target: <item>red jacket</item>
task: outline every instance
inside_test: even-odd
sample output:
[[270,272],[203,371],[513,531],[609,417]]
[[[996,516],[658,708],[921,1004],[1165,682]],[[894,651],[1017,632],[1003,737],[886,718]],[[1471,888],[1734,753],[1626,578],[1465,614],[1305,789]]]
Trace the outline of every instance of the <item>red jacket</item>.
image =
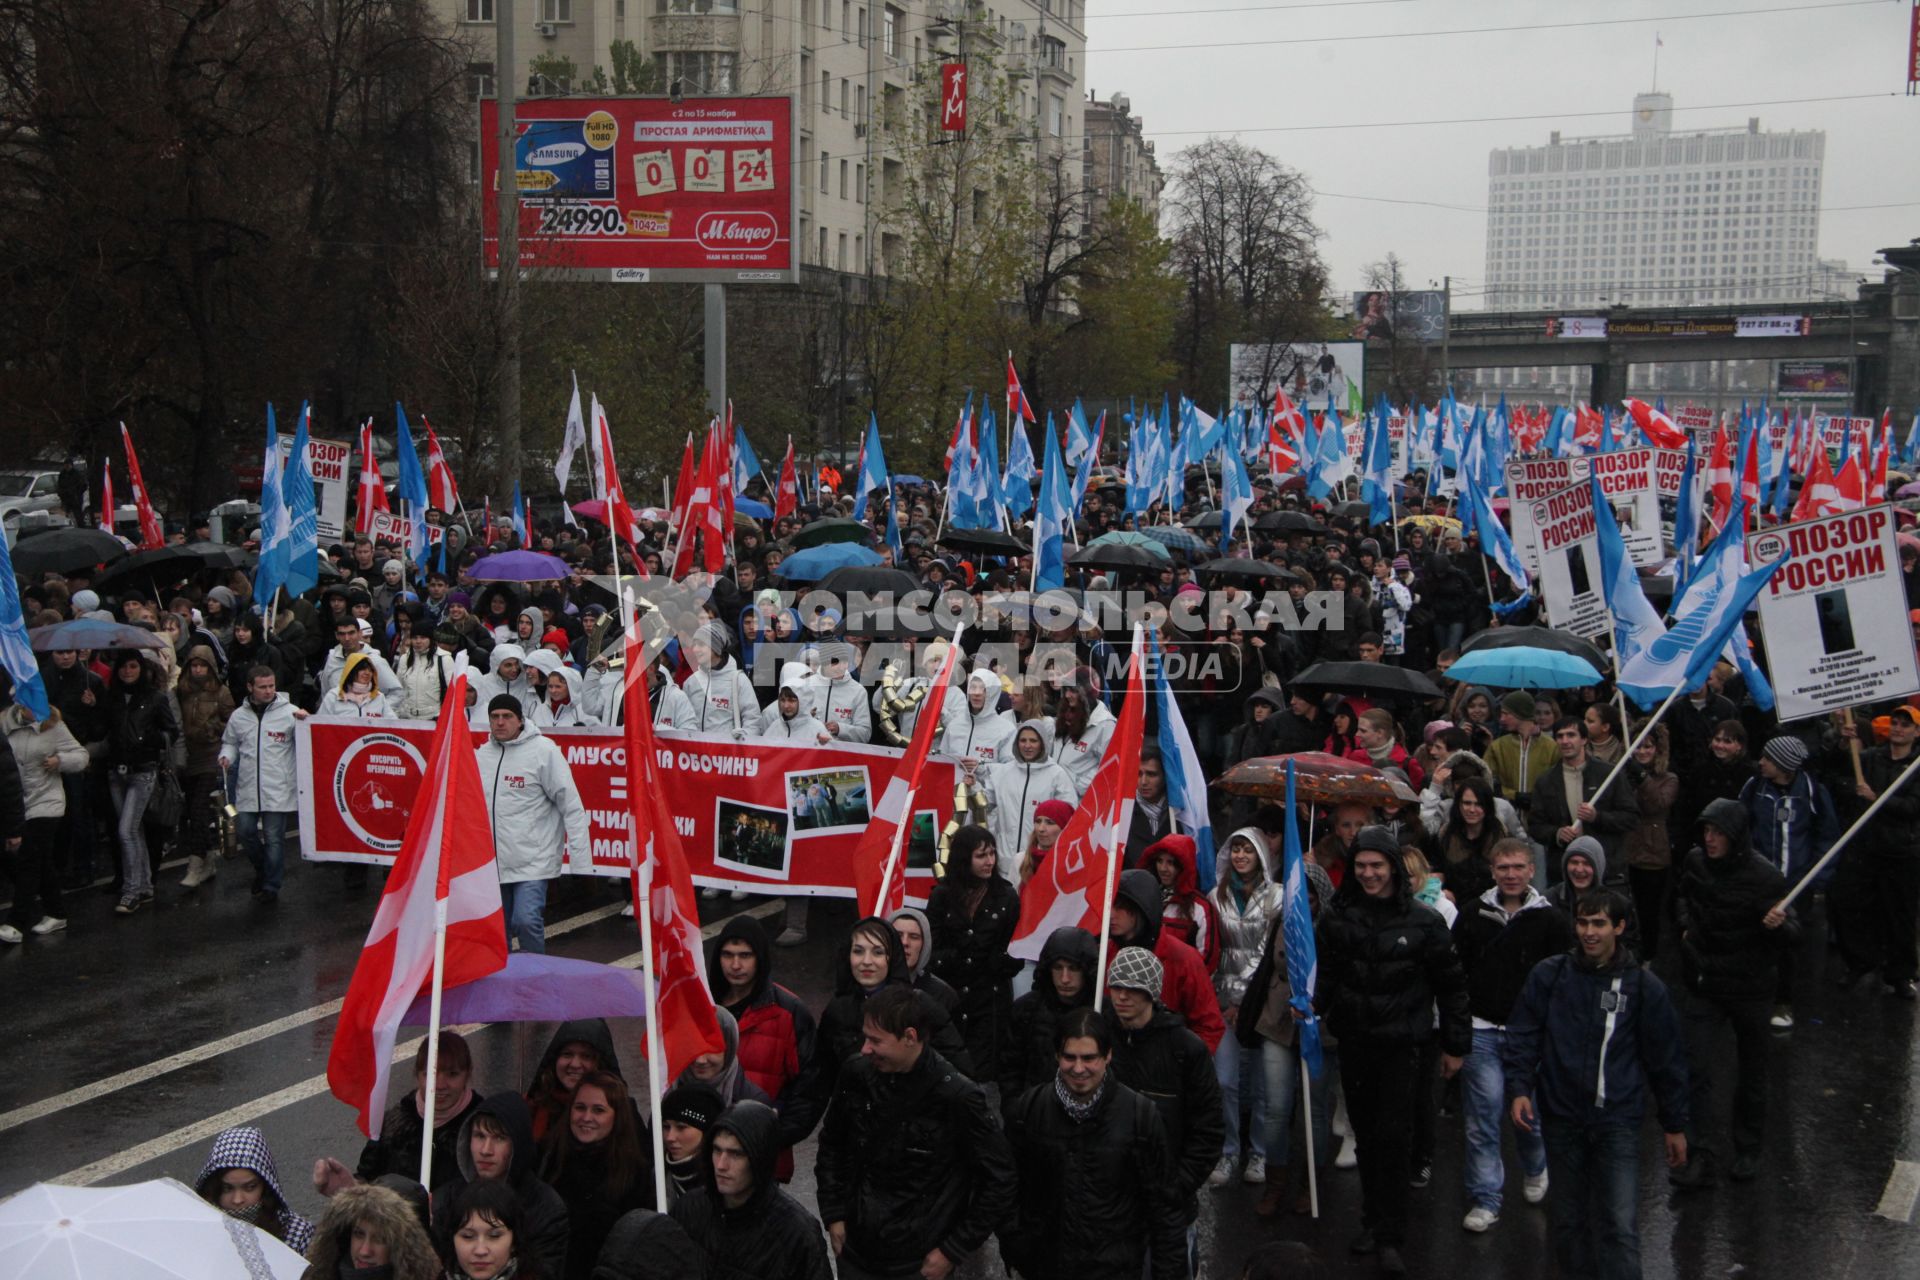
[[1159,1003],[1184,1018],[1188,1027],[1204,1042],[1210,1055],[1226,1034],[1218,998],[1204,963],[1192,947],[1161,926],[1161,897],[1157,880],[1150,872],[1138,868],[1121,874],[1115,902],[1123,901],[1140,917],[1140,930],[1129,945],[1149,947],[1162,964],[1164,974]]
[[[1387,766],[1399,768],[1407,774],[1410,787],[1417,792],[1423,787],[1424,771],[1418,761],[1408,753],[1404,745],[1396,743],[1388,758]],[[1357,746],[1346,753],[1345,758],[1360,763],[1371,765],[1375,763],[1366,748]]]
[[766,934],[757,919],[742,914],[727,923],[715,940],[709,964],[710,987],[723,998],[729,987],[719,963],[719,948],[728,941],[744,942],[754,950],[757,958],[755,990],[746,1000],[728,1007],[739,1027],[737,1059],[748,1080],[767,1095],[779,1116],[777,1135],[780,1145],[776,1174],[780,1181],[790,1181],[793,1171],[792,1148],[812,1132],[819,1115],[814,1085],[816,1026],[813,1016],[793,993],[771,981],[772,950]]
[[1197,873],[1197,844],[1190,836],[1174,834],[1161,839],[1143,851],[1140,866],[1154,872],[1154,859],[1163,854],[1174,859],[1176,870],[1173,891],[1163,908],[1161,925],[1162,933],[1171,933],[1187,944],[1199,955],[1209,974],[1218,968],[1220,953],[1220,928],[1216,909],[1208,897],[1200,891]]

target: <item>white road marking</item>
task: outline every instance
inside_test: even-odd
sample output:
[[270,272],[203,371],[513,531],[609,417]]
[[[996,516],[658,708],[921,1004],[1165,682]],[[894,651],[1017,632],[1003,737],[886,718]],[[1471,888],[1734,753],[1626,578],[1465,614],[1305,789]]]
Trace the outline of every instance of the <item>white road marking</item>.
[[[31,1104],[0,1113],[0,1133],[71,1107],[146,1081],[175,1070],[208,1060],[312,1023],[338,1015],[344,1000],[337,998],[142,1065]],[[546,931],[549,938],[581,928],[620,912],[623,904],[616,901],[558,922]]]
[[[328,1083],[324,1072],[292,1085],[210,1116],[46,1181],[64,1185],[86,1186],[114,1176],[185,1147],[206,1140],[231,1127],[249,1123],[269,1113],[328,1092]],[[393,1063],[410,1061],[424,1037],[416,1037],[396,1046]],[[783,902],[776,899],[749,909],[743,913],[762,919],[783,910]],[[638,951],[611,963],[621,967],[639,967],[645,955]],[[702,936],[710,939],[718,933],[726,921],[717,921],[703,927]],[[490,1024],[480,1023],[454,1027],[464,1035],[483,1029]],[[620,910],[621,904],[615,903],[603,911],[584,913],[597,919]]]
[[1910,1222],[1920,1195],[1920,1161],[1895,1160],[1878,1205],[1874,1211],[1875,1215],[1902,1223]]

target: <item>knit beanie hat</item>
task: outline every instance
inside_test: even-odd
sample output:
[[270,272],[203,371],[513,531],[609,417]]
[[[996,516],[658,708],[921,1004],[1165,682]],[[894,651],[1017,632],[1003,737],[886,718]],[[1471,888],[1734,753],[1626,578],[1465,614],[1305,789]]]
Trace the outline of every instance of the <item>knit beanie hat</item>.
[[1531,694],[1523,690],[1514,690],[1502,698],[1500,705],[1502,710],[1508,712],[1522,719],[1531,719],[1535,714],[1535,701]]
[[1786,773],[1792,774],[1800,769],[1806,763],[1809,754],[1807,746],[1799,738],[1789,735],[1779,735],[1768,740],[1763,748],[1763,755]]
[[1037,804],[1034,811],[1036,817],[1047,818],[1063,828],[1073,815],[1074,807],[1065,801],[1057,799],[1051,799]]
[[509,711],[517,717],[524,717],[523,709],[519,698],[512,694],[503,692],[494,696],[488,703],[488,715],[500,711]]
[[670,1089],[661,1099],[663,1122],[684,1124],[705,1132],[724,1109],[723,1101],[717,1091],[703,1084],[687,1084]]
[[1120,950],[1114,957],[1109,968],[1106,985],[1110,988],[1121,988],[1145,992],[1152,1000],[1159,1000],[1164,984],[1164,968],[1161,962],[1152,952],[1140,947],[1127,947]]

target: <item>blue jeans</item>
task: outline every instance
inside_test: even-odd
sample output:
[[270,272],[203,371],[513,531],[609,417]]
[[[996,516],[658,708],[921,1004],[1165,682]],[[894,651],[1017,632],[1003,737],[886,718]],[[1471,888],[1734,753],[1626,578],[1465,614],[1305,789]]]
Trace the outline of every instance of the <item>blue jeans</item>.
[[531,880],[500,884],[509,942],[518,941],[521,953],[545,954],[544,913],[550,881]]
[[1240,1146],[1242,1082],[1244,1082],[1248,1110],[1251,1117],[1248,1146],[1252,1157],[1264,1159],[1266,1154],[1265,1080],[1260,1067],[1260,1051],[1242,1047],[1231,1031],[1223,1038],[1213,1058],[1222,1098],[1227,1133],[1221,1154],[1228,1159],[1238,1158]]
[[255,891],[276,894],[280,891],[283,875],[285,834],[290,813],[282,811],[239,811],[236,820],[236,829],[239,843],[255,869]]
[[1543,1116],[1547,1160],[1554,1188],[1548,1202],[1550,1236],[1561,1276],[1569,1280],[1639,1280],[1642,1276],[1636,1218],[1638,1179],[1638,1126],[1619,1123],[1585,1123],[1568,1118]]
[[122,878],[121,897],[152,896],[152,866],[143,826],[144,816],[157,779],[157,771],[153,769],[121,771],[114,769],[109,775],[110,796],[116,815],[116,834],[120,850]]
[[[1500,1051],[1506,1033],[1499,1029],[1475,1029],[1472,1033],[1472,1048],[1460,1072],[1466,1136],[1465,1186],[1470,1205],[1481,1206],[1497,1214],[1501,1208],[1505,1171],[1500,1137],[1507,1108]],[[1547,1155],[1542,1136],[1515,1129],[1514,1136],[1521,1160],[1528,1176],[1536,1176],[1547,1168]]]
[[[1265,1137],[1267,1158],[1272,1169],[1284,1168],[1290,1157],[1290,1123],[1302,1084],[1298,1047],[1265,1040],[1260,1049],[1261,1068],[1264,1077],[1267,1126]],[[1316,1170],[1330,1168],[1336,1152],[1331,1133],[1331,1092],[1338,1074],[1338,1058],[1336,1050],[1323,1046],[1324,1069],[1320,1079],[1313,1081],[1309,1120],[1312,1126],[1313,1157]]]

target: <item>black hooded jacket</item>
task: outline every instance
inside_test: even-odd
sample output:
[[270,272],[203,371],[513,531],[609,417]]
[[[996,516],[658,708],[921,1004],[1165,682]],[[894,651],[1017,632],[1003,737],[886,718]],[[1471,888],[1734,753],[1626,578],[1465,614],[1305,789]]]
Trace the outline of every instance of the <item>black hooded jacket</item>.
[[1788,888],[1780,872],[1751,848],[1748,810],[1737,801],[1721,799],[1709,803],[1699,816],[1701,825],[1711,824],[1726,834],[1732,846],[1726,856],[1709,859],[1703,847],[1694,847],[1682,865],[1673,903],[1680,931],[1685,985],[1695,994],[1717,1000],[1770,1000],[1776,989],[1779,951],[1797,940],[1800,926],[1790,911],[1782,927],[1767,930],[1762,919],[1785,895]]
[[816,1168],[818,1205],[823,1222],[847,1224],[843,1256],[860,1269],[884,1276],[918,1276],[923,1258],[936,1247],[957,1264],[976,1252],[1006,1219],[1015,1196],[1015,1172],[1008,1141],[982,1091],[929,1046],[906,1073],[884,1073],[866,1057],[857,1055],[843,1065],[822,1127]]
[[[380,1137],[365,1143],[354,1174],[357,1181],[372,1182],[387,1174],[418,1175],[422,1119],[413,1094],[409,1093],[385,1114]],[[435,1123],[429,1181],[442,1182],[458,1168],[455,1151],[464,1131],[465,1120],[484,1102],[482,1096],[475,1091],[464,1108],[444,1124]]]
[[680,1226],[666,1215],[640,1208],[624,1215],[609,1232],[589,1280],[701,1280],[703,1258]]
[[[1058,1022],[1074,1008],[1091,1006],[1094,992],[1093,978],[1098,964],[1098,941],[1084,929],[1068,925],[1052,931],[1040,952],[1030,991],[1013,1002],[1001,1046],[997,1072],[1003,1105],[1017,1098],[1027,1087],[1051,1079],[1058,1066],[1054,1047]],[[1071,1001],[1061,999],[1053,985],[1052,966],[1063,959],[1077,963],[1085,977],[1080,993]]]
[[458,1225],[452,1221],[453,1203],[466,1184],[477,1177],[471,1154],[470,1138],[476,1120],[483,1115],[492,1117],[510,1137],[512,1146],[507,1181],[521,1199],[526,1251],[538,1261],[540,1274],[551,1277],[565,1276],[569,1241],[569,1223],[566,1205],[558,1193],[537,1176],[538,1156],[526,1100],[509,1090],[488,1096],[462,1124],[456,1148],[457,1174],[432,1192],[434,1236],[444,1251]]
[[[1316,925],[1319,971],[1315,1003],[1341,1042],[1375,1040],[1399,1044],[1421,1044],[1433,1037],[1433,1006],[1438,1003],[1440,1047],[1445,1054],[1464,1057],[1472,1045],[1466,976],[1448,928],[1439,913],[1413,899],[1397,841],[1380,828],[1364,828],[1354,850],[1348,854],[1343,884]],[[1353,865],[1359,851],[1377,852],[1389,862],[1394,892],[1385,899],[1371,898],[1361,887]]]
[[984,1075],[997,1061],[1011,999],[1011,981],[1023,966],[1007,952],[1021,912],[1018,891],[998,873],[987,879],[983,898],[970,917],[964,908],[968,885],[949,872],[930,892],[925,914],[930,922],[931,971],[954,989],[958,999],[958,1017],[976,1075]]
[[713,1185],[709,1162],[700,1186],[677,1199],[668,1211],[704,1256],[703,1280],[829,1280],[832,1276],[823,1228],[817,1219],[779,1186],[775,1173],[780,1148],[779,1117],[763,1103],[746,1101],[734,1104],[711,1125],[704,1140],[709,1151],[716,1135],[730,1133],[745,1151],[754,1182],[746,1203],[730,1209]]
[[[832,1096],[836,1078],[849,1060],[858,1057],[863,1039],[864,1001],[872,993],[861,988],[852,975],[849,946],[839,949],[835,967],[835,992],[823,1010],[819,1024],[820,1057],[816,1077],[816,1095],[823,1103]],[[929,1043],[949,1065],[971,1079],[971,1066],[964,1043],[945,1005],[937,997],[929,996],[927,1004],[932,1025]],[[855,924],[878,923],[884,929],[889,955],[889,973],[885,984],[897,983],[913,986],[912,975],[894,929],[878,917],[870,917]]]
[[1184,1211],[1171,1179],[1173,1168],[1165,1125],[1152,1101],[1109,1076],[1090,1113],[1081,1121],[1067,1115],[1052,1078],[1035,1085],[1007,1104],[1007,1126],[1022,1193],[1015,1199],[1013,1224],[999,1232],[1002,1258],[1023,1277],[1140,1277],[1144,1259],[1152,1258],[1151,1280],[1185,1278]]
[[1171,1156],[1169,1175],[1182,1209],[1183,1223],[1192,1222],[1197,1212],[1196,1194],[1221,1156],[1225,1135],[1222,1099],[1211,1053],[1179,1015],[1157,1003],[1149,1021],[1138,1030],[1125,1027],[1109,1008],[1107,1018],[1114,1038],[1111,1077],[1154,1102],[1165,1125]]
[[557,1062],[562,1049],[570,1043],[584,1043],[592,1047],[598,1059],[598,1068],[625,1080],[610,1029],[603,1018],[590,1018],[564,1022],[556,1029],[543,1054],[526,1094],[536,1141],[544,1141],[551,1129],[568,1124],[567,1110],[571,1101],[570,1094],[559,1086],[556,1076]]
[[766,932],[757,918],[742,914],[728,921],[713,942],[707,963],[710,988],[722,1002],[730,989],[720,962],[720,950],[730,942],[745,943],[756,958],[754,985],[746,999],[725,1006],[739,1025],[738,1062],[750,1081],[770,1097],[779,1118],[783,1181],[792,1176],[789,1149],[811,1135],[820,1113],[816,1076],[819,1069],[818,1033],[814,1017],[793,993],[773,981],[774,952]]

